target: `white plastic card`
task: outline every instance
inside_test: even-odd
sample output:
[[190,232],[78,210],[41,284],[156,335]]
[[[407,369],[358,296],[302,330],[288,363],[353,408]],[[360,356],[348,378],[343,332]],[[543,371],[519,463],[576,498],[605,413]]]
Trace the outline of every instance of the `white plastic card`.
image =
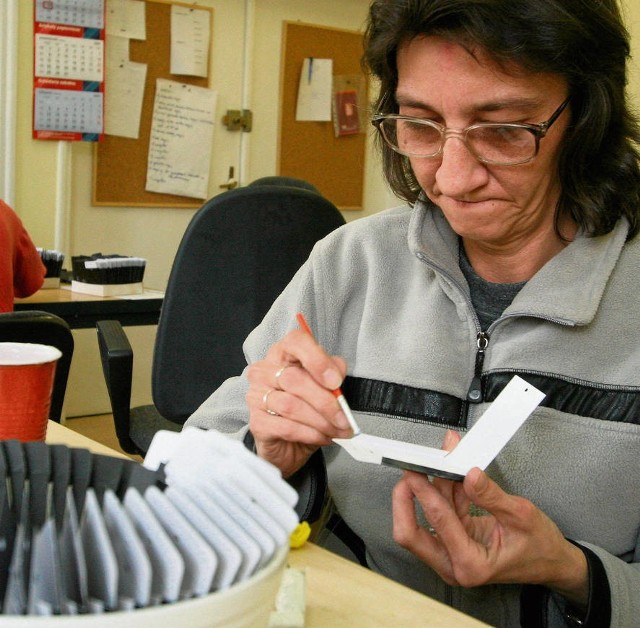
[[217,557],[209,545],[157,486],[151,486],[146,489],[144,496],[151,509],[165,529],[182,555],[185,563],[185,569],[181,589],[181,597],[186,599],[205,595],[211,588],[217,564]]
[[335,442],[345,449],[354,459],[364,462],[395,466],[460,481],[474,467],[485,469],[516,432],[546,395],[518,376],[514,376],[480,418],[451,452],[435,448],[417,445],[374,436],[362,433],[349,439],[335,439]]
[[62,603],[60,561],[58,553],[58,545],[55,532],[55,521],[51,516],[40,529],[35,529],[33,533],[29,574],[27,614],[42,614],[45,610],[48,614],[59,613]]
[[178,600],[185,568],[184,560],[167,533],[136,488],[129,487],[125,493],[123,504],[146,550],[152,566],[151,600],[161,602],[171,603]]
[[[73,488],[69,486],[66,492],[65,508],[62,528],[58,536],[60,555],[64,558],[61,562],[62,586],[66,600],[65,605],[72,609],[86,609],[88,601],[88,590],[87,569],[84,549],[79,532],[79,525],[73,492]],[[71,614],[69,611],[64,614]]]
[[180,437],[181,432],[176,432],[165,430],[159,430],[154,435],[151,443],[142,463],[144,467],[154,471],[158,469],[172,457],[174,449],[177,447]]
[[199,505],[181,490],[170,487],[164,492],[166,496],[173,502],[178,509],[211,546],[219,559],[212,586],[213,591],[227,588],[233,583],[242,563],[242,554],[240,550],[214,521],[206,515]]
[[226,494],[228,499],[234,501],[250,518],[254,520],[274,539],[276,547],[281,547],[285,545],[289,542],[289,537],[295,526],[285,528],[280,521],[275,519],[272,511],[267,510],[261,503],[251,498],[238,486],[234,483],[223,483],[221,482],[216,485],[222,493]]
[[276,549],[276,544],[272,536],[262,527],[261,523],[253,519],[246,511],[242,509],[234,499],[227,494],[223,492],[218,483],[211,483],[200,486],[200,490],[210,496],[229,516],[233,521],[250,535],[258,545],[260,549],[260,559],[258,565],[260,567],[267,563],[275,553]]
[[[226,483],[219,482],[219,485],[223,486],[232,494],[243,494],[257,504],[286,531],[287,536],[295,529],[299,522],[298,516],[290,503],[285,502],[275,490],[273,480],[265,482],[254,472],[243,472],[238,466],[227,471]],[[277,480],[277,484],[285,484],[281,478]]]
[[203,430],[193,427],[187,427],[178,433],[160,431],[155,435],[144,461],[144,466],[155,470],[162,464],[166,464],[165,472],[168,478],[177,480],[183,478],[189,481],[219,477],[223,473],[225,477],[242,476],[249,472],[251,479],[249,484],[257,477],[260,482],[260,489],[256,489],[257,494],[266,483],[270,489],[269,493],[274,492],[292,509],[297,502],[298,496],[295,490],[283,480],[279,469],[248,450],[243,443],[215,430]]
[[256,540],[234,520],[229,515],[215,500],[212,496],[202,491],[201,487],[196,487],[192,485],[185,485],[180,487],[192,500],[196,501],[208,517],[220,527],[242,553],[242,562],[234,582],[242,581],[252,575],[260,562],[262,554],[261,549]]
[[[249,451],[240,443],[211,430],[204,431],[193,427],[180,433],[178,443],[173,449],[164,469],[167,483],[174,484],[196,483],[206,485],[213,483],[228,486],[232,492],[241,491],[257,502],[289,533],[298,525],[298,518],[293,508],[297,500],[297,492],[282,479],[279,470],[262,460],[257,464],[258,457]],[[260,472],[264,469],[270,469],[268,473]]]
[[119,607],[127,607],[133,604],[138,607],[144,607],[148,605],[150,600],[152,576],[150,560],[132,522],[115,494],[111,489],[106,489],[103,498],[103,514],[106,525],[118,563],[119,575],[118,583],[119,599]]
[[99,504],[93,488],[87,488],[83,513],[80,526],[80,534],[84,547],[87,564],[91,565],[91,569],[88,569],[88,582],[89,596],[103,604],[105,609],[110,610],[117,608],[118,587],[118,564],[105,524]]

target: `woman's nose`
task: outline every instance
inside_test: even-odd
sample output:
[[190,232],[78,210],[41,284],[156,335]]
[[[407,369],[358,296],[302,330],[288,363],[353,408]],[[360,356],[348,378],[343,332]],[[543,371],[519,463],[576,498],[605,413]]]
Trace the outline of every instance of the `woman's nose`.
[[436,171],[435,178],[438,191],[445,196],[460,198],[487,183],[488,173],[486,166],[477,160],[467,146],[462,137],[455,135],[450,135],[445,138],[439,165]]

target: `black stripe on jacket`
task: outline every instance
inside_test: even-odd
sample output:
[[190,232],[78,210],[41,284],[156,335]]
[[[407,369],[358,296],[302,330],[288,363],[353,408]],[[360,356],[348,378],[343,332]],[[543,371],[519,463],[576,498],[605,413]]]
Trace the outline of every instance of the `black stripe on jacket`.
[[[546,395],[540,405],[568,413],[602,420],[640,424],[640,389],[578,383],[550,375],[513,371],[486,374],[482,376],[483,401],[492,402],[515,374],[542,391]],[[454,396],[439,392],[390,382],[347,376],[342,386],[342,390],[352,410],[406,418],[413,421],[434,423],[453,428],[466,428],[469,402]]]

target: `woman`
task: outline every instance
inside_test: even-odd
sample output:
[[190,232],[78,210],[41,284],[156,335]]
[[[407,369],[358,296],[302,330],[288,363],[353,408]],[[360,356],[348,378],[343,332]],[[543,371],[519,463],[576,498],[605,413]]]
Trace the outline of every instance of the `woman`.
[[[493,625],[633,625],[640,612],[640,508],[636,485],[640,472],[639,301],[636,288],[640,254],[637,238],[640,186],[636,124],[624,104],[628,40],[615,1],[556,0],[374,0],[370,10],[364,58],[381,85],[374,122],[380,132],[386,176],[392,187],[409,205],[351,223],[323,240],[244,346],[250,365],[243,376],[227,381],[188,422],[247,436],[247,421],[258,454],[280,468],[285,476],[304,472],[311,455],[322,447],[332,496],[346,523],[364,540],[370,567]],[[547,394],[542,404],[485,472],[473,468],[462,484],[355,462],[331,441],[351,434],[330,390],[341,385],[364,433],[451,449],[515,373]],[[293,327],[297,310],[304,311],[319,343]]]
[[20,298],[29,296],[41,288],[44,282],[46,271],[39,254],[30,237],[16,213],[5,203],[0,200],[0,312],[8,312],[13,311],[14,296]]

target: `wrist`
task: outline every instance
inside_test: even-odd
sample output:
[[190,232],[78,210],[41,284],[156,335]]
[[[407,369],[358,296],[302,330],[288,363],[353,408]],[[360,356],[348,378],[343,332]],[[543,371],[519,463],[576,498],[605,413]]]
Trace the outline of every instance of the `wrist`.
[[564,598],[570,603],[576,618],[587,609],[589,600],[589,569],[588,562],[584,553],[579,547],[569,541],[566,541],[566,552],[561,560],[561,568],[555,579],[547,584],[550,589]]

